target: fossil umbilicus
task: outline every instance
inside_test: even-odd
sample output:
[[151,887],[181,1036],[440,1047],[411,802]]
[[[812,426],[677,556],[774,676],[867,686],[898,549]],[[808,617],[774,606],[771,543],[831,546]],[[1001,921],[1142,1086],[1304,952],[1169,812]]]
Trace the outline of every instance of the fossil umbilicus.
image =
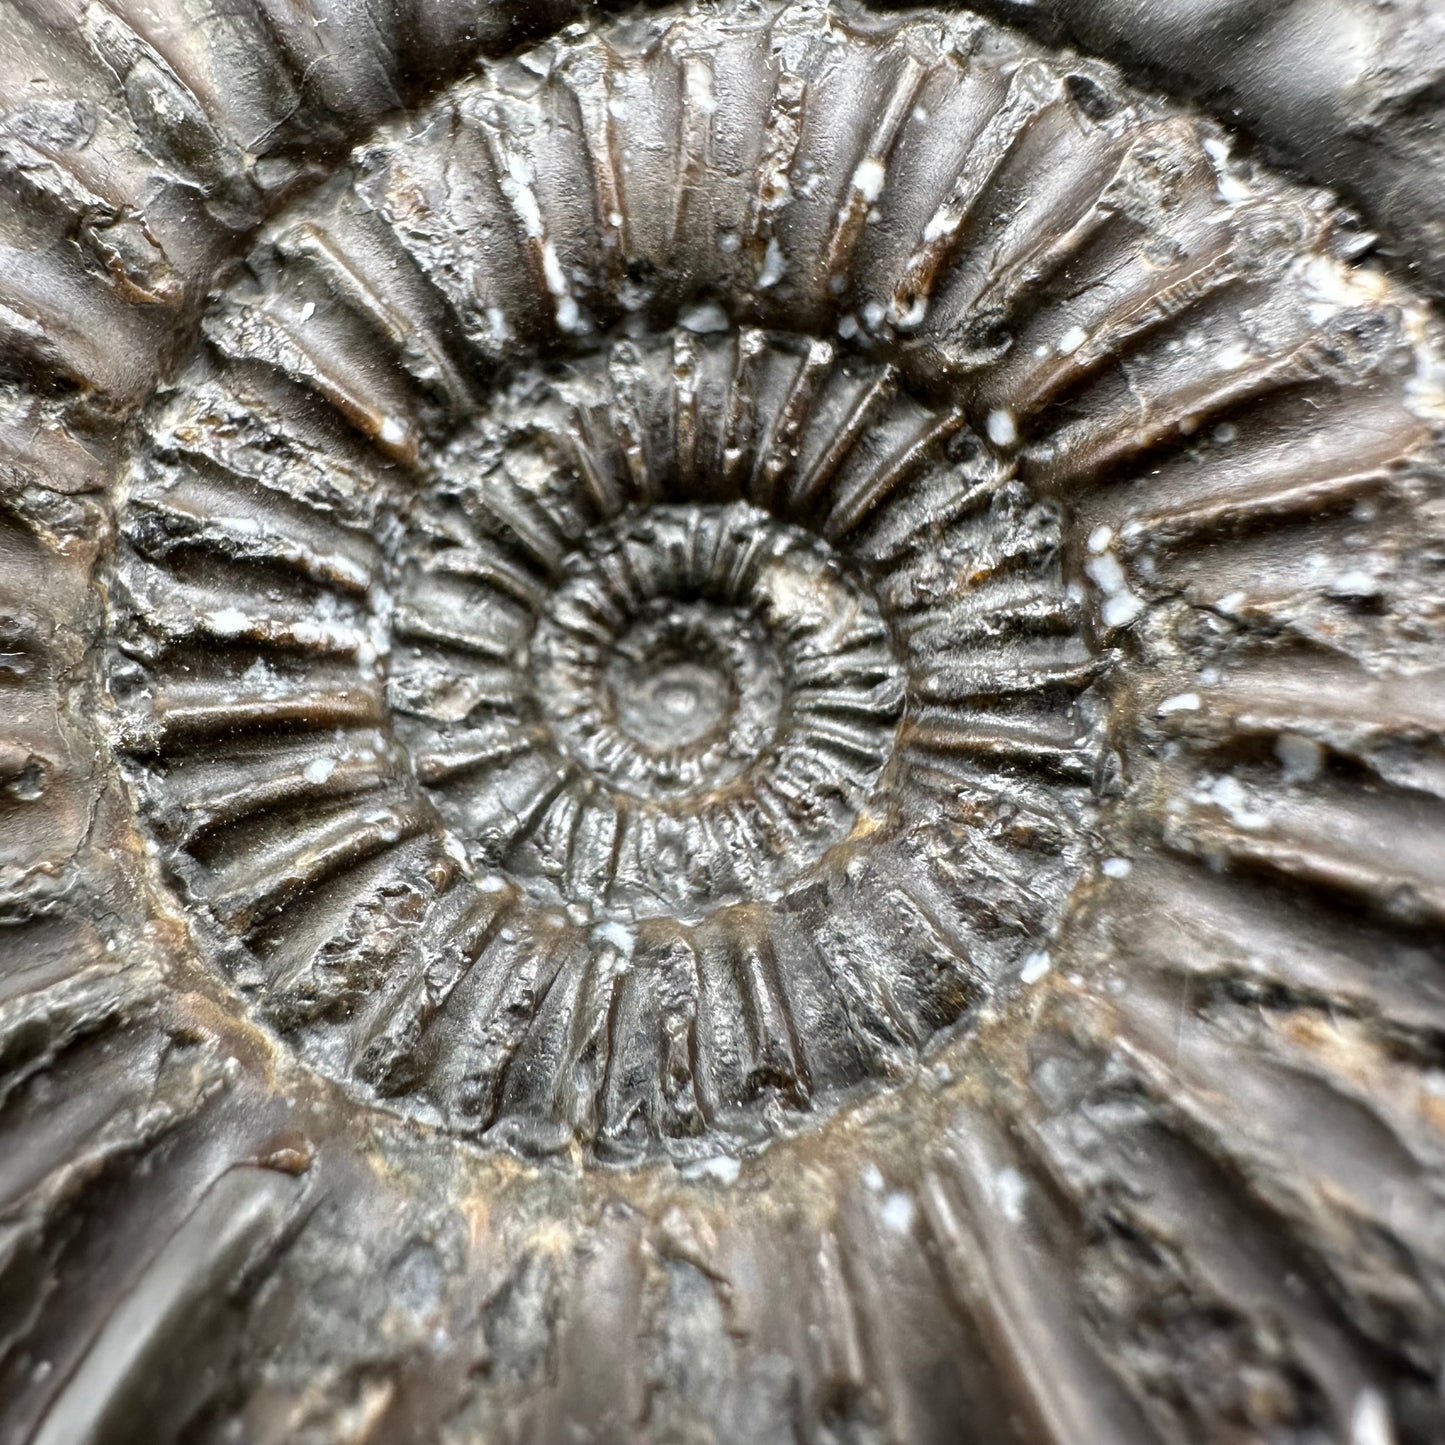
[[379,9],[22,4],[6,71],[0,530],[0,1220],[0,1441],[531,1441],[1428,1442],[1441,1437],[1445,782],[1439,452],[1445,395],[1437,322],[1331,196],[1270,174],[1209,119],[969,13],[734,1],[616,16]]

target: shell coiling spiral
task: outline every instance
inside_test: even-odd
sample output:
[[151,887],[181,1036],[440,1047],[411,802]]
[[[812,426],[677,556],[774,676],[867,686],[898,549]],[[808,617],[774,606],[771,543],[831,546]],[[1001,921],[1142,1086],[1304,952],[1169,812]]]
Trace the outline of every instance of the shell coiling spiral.
[[[469,1133],[708,1150],[870,1077],[899,1076],[939,1029],[953,1029],[1046,953],[1119,771],[1107,733],[1171,482],[1176,551],[1234,477],[1247,507],[1299,506],[1378,467],[1376,431],[1341,480],[1298,454],[1283,472],[1265,427],[1316,447],[1334,417],[1358,439],[1362,399],[1413,362],[1398,319],[1317,247],[1327,218],[1305,198],[1252,188],[1226,171],[1198,128],[1114,93],[1091,72],[997,49],[990,32],[929,19],[867,32],[784,11],[564,37],[448,92],[359,151],[320,192],[284,210],[204,321],[206,346],[149,415],[122,522],[121,621],[113,679],[152,814],[193,897],[246,951],[235,976],[307,1054],[402,1105]],[[1090,481],[1132,472],[1143,515],[1089,541],[1076,518]]]
[[[316,128],[306,164],[274,162],[272,200],[224,126],[168,161],[236,237],[266,214],[123,437],[65,385],[115,398],[147,391],[83,327],[31,327],[37,361],[69,380],[22,402],[6,392],[30,467],[78,477],[0,536],[14,589],[0,632],[0,681],[22,698],[0,747],[0,795],[35,838],[123,838],[102,869],[49,863],[0,882],[26,963],[0,978],[0,1059],[15,1057],[14,1137],[40,1140],[1,1180],[0,1285],[56,1263],[95,1261],[100,1220],[135,1243],[135,1270],[97,1277],[119,1303],[99,1324],[56,1264],[53,1308],[0,1343],[34,1439],[102,1441],[146,1418],[159,1358],[190,1359],[189,1311],[224,1323],[166,1419],[199,1439],[560,1439],[604,1401],[619,1438],[955,1441],[960,1420],[989,1442],[1435,1439],[1444,1339],[1439,927],[1445,921],[1440,448],[1445,372],[1434,319],[1400,282],[1359,262],[1364,239],[1325,195],[1239,158],[1222,129],[971,16],[795,3],[666,9],[573,25],[399,108],[388,70],[357,113]],[[122,209],[78,240],[119,314],[179,324],[202,268],[156,219]],[[124,786],[87,808],[68,793],[89,661],[46,631],[62,603],[96,632],[105,729]]]
[[[1176,125],[1104,117],[1080,75],[965,54],[966,33],[931,23],[869,38],[768,16],[738,21],[720,48],[690,45],[688,21],[631,58],[592,37],[562,39],[486,80],[466,81],[366,148],[319,194],[285,210],[205,320],[206,346],[149,416],[124,515],[117,652],[111,674],[143,792],[191,893],[247,951],[235,975],[306,1052],[408,1109],[468,1132],[637,1152],[662,1142],[685,1151],[778,1128],[778,1108],[811,1112],[862,1079],[901,1075],[938,1030],[956,1026],[1048,939],[1079,870],[1106,756],[1100,679],[1109,633],[1066,579],[1061,504],[1019,474],[1014,391],[971,406],[963,386],[1002,354],[1009,286],[959,260],[979,205],[958,180],[960,156],[993,146],[999,163],[1059,127],[1080,151],[1043,193],[1028,232],[1072,226],[1081,253],[1121,227],[1112,190],[1187,146]],[[869,89],[847,113],[851,134],[800,106],[802,76],[826,55]],[[1020,296],[1042,285],[1071,252],[1060,243],[1011,278]],[[964,142],[953,169],[926,180],[942,133]],[[1037,774],[1036,794],[1009,802],[1016,766]]]

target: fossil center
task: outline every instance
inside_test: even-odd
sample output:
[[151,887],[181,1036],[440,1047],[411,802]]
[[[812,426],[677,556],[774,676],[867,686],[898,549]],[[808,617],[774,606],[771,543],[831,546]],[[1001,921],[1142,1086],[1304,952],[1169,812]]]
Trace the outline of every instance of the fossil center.
[[[664,912],[690,917],[716,904],[771,892],[853,825],[861,801],[887,762],[903,703],[903,680],[875,601],[820,541],[743,502],[717,506],[660,504],[593,531],[566,557],[529,640],[529,665],[516,679],[516,711],[536,717],[557,748],[555,774],[538,805],[543,815],[524,837],[440,792],[437,805],[487,864],[503,867],[541,898],[629,918]],[[848,749],[850,770],[833,765],[839,747]]]
[[[753,762],[777,734],[783,702],[783,671],[770,620],[750,595],[740,595],[715,568],[672,567],[655,521],[619,534],[610,530],[598,547],[582,553],[539,625],[532,644],[532,674],[551,726],[583,767],[640,798],[704,793],[729,784]],[[688,527],[688,520],[674,518],[674,529]]]
[[[629,638],[619,645],[610,673],[611,702],[621,728],[644,747],[661,754],[692,746],[726,728],[736,704],[736,688],[725,658],[712,665],[699,664],[673,648],[679,645],[668,638],[661,648],[651,647],[639,657],[634,640]],[[669,633],[676,629],[676,615],[660,620]]]

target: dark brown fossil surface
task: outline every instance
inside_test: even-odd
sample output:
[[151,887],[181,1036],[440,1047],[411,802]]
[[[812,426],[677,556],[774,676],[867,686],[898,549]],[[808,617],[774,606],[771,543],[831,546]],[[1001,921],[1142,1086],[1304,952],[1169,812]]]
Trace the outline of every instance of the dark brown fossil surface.
[[983,0],[977,8],[1023,26],[1053,43],[1071,42],[1113,59],[1177,92],[1204,98],[1217,113],[1245,122],[1266,149],[1360,203],[1385,236],[1395,263],[1439,294],[1445,287],[1445,135],[1438,121],[1445,93],[1445,13],[1435,0],[1206,0]]
[[[1426,12],[1334,4],[1327,54],[1348,11],[1399,63],[1305,76],[1310,44],[1243,5],[1140,6],[1124,54],[1172,87],[1236,103],[1268,150],[1365,205],[1361,219],[1195,108],[1145,91],[1062,40],[1116,49],[1115,7],[1028,6],[1032,38],[968,11],[753,0],[609,13],[557,5],[8,0],[0,68],[0,1443],[689,1442],[1424,1445],[1445,1438],[1445,989],[1445,520],[1440,487],[1445,365],[1437,317],[1408,276],[1442,274],[1427,204],[1439,28]],[[1215,37],[1197,59],[1168,48],[1185,31]],[[1219,36],[1264,37],[1235,63]]]

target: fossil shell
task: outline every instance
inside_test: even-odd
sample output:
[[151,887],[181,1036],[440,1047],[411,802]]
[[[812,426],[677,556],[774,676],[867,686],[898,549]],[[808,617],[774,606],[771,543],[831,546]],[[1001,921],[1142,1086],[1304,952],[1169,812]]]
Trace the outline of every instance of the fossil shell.
[[21,7],[15,55],[49,71],[0,121],[0,152],[18,198],[5,222],[0,614],[0,1441],[614,1440],[1430,1442],[1444,1430],[1440,936],[1445,913],[1442,348],[1430,304],[1379,267],[1339,203],[1253,163],[1212,120],[972,14],[736,1],[608,19],[518,10],[141,6]]

